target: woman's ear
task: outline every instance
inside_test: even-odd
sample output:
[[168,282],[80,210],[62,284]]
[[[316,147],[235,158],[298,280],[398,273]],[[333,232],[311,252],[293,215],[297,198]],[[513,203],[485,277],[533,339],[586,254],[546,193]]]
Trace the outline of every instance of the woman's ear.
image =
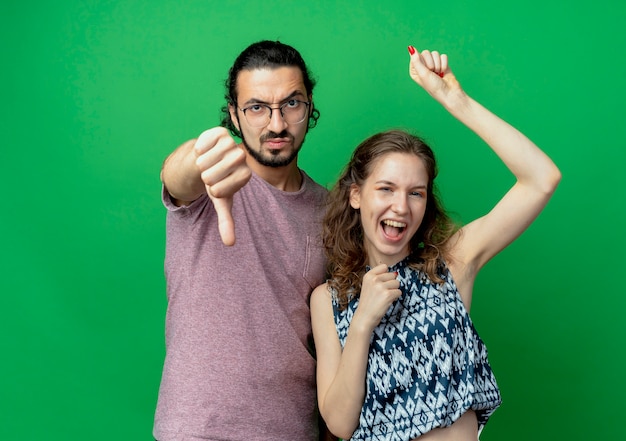
[[350,204],[352,208],[356,209],[360,209],[360,187],[353,183],[350,188]]

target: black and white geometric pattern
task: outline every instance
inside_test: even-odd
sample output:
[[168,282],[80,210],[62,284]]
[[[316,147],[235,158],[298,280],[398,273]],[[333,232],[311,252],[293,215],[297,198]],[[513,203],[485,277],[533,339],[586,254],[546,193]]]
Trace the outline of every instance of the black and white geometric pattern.
[[[389,269],[399,273],[402,295],[389,309],[374,332],[369,352],[366,396],[360,417],[360,424],[350,440],[409,441],[435,428],[449,426],[470,408],[476,412],[480,429],[484,426],[490,416],[501,403],[500,393],[488,360],[486,348],[476,331],[447,268],[442,268],[441,275],[446,283],[440,285],[434,284],[422,273],[407,267],[408,258]],[[337,301],[332,300],[338,335],[343,348],[353,315],[358,305],[358,297],[349,302],[348,308],[340,312]]]

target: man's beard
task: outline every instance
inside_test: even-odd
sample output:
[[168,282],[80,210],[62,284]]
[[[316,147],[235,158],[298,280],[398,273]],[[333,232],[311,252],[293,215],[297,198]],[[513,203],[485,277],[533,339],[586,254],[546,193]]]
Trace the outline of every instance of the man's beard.
[[[294,144],[294,150],[286,157],[280,157],[280,151],[276,150],[269,150],[269,156],[264,156],[261,151],[256,151],[249,146],[242,132],[241,135],[242,142],[248,153],[259,163],[264,166],[277,168],[286,166],[292,163],[296,158],[304,141],[304,138],[298,147]],[[279,138],[290,138],[294,143],[294,137],[285,130],[279,134],[270,131],[261,137],[259,141],[259,146],[268,139]]]

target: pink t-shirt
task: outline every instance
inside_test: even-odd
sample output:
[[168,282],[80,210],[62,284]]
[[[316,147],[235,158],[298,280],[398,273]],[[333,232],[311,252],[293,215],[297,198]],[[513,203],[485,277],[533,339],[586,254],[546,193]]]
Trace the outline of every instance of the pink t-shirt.
[[186,207],[175,207],[164,189],[163,200],[168,210],[165,268],[168,302],[166,318],[166,355],[155,418],[154,435],[159,441],[206,440],[316,440],[318,435],[315,382],[315,362],[312,350],[309,298],[311,290],[324,281],[325,260],[319,237],[326,190],[303,173],[303,186],[298,192],[281,192],[254,174],[248,184],[235,194],[232,212],[235,223],[236,244],[232,247],[223,246],[218,232],[216,214],[209,198],[205,195]]

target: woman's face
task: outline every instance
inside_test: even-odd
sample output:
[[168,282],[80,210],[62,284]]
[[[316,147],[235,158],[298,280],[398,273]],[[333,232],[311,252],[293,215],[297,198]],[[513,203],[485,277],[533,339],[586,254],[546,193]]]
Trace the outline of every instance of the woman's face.
[[370,267],[383,263],[391,266],[408,256],[410,249],[410,241],[420,226],[425,212],[427,201],[428,175],[422,160],[413,154],[403,153],[388,153],[377,160],[370,174],[361,187],[353,184],[350,193],[350,203],[353,208],[359,209],[364,235],[364,245],[367,252]]

